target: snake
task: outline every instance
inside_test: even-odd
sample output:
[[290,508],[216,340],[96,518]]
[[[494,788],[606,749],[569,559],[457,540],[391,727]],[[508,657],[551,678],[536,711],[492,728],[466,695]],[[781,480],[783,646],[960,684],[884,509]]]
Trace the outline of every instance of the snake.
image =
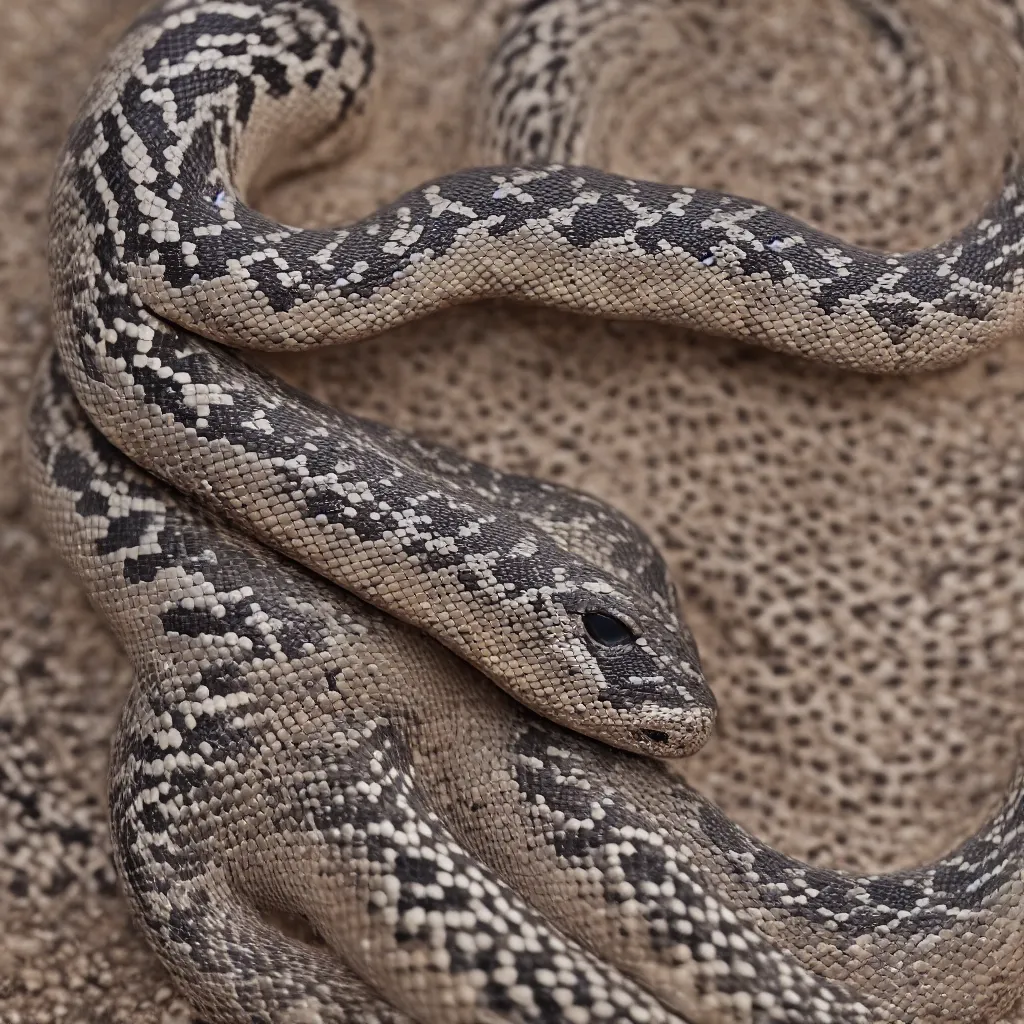
[[665,563],[643,530],[607,503],[557,485],[498,471],[371,421],[320,405],[229,349],[293,350],[361,339],[456,303],[501,296],[601,316],[654,320],[726,335],[849,370],[891,373],[951,367],[1020,329],[1024,203],[1013,175],[982,215],[954,238],[914,253],[879,253],[853,246],[756,202],[720,193],[624,178],[580,164],[602,61],[619,25],[657,6],[600,0],[531,0],[511,16],[488,69],[480,133],[507,163],[445,175],[342,229],[299,229],[272,222],[243,198],[278,175],[353,148],[365,130],[377,59],[371,36],[347,3],[330,0],[168,0],[139,17],[94,79],[57,164],[51,204],[50,264],[56,343],[37,380],[27,431],[33,491],[51,538],[126,647],[136,676],[114,739],[110,784],[115,861],[141,932],[205,1018],[213,1022],[540,1021],[968,1021],[1005,1014],[1021,999],[1021,772],[992,818],[950,855],[919,869],[862,877],[805,865],[759,843],[653,758],[691,754],[709,738],[717,708]]

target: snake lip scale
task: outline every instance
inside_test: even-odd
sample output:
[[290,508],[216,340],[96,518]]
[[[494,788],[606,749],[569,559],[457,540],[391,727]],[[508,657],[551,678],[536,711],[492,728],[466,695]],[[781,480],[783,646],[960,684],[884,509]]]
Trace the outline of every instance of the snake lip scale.
[[[115,857],[140,929],[191,999],[211,1022],[309,1022],[720,1021],[964,1021],[1005,1014],[1020,1000],[1021,774],[999,812],[953,853],[922,869],[862,877],[810,867],[764,846],[644,755],[690,754],[708,739],[717,710],[663,559],[639,526],[602,501],[562,487],[497,471],[373,422],[322,406],[225,348],[300,348],[363,338],[459,302],[502,295],[580,312],[692,326],[851,370],[885,373],[948,367],[1019,331],[1024,273],[1019,184],[1011,179],[983,215],[954,239],[914,253],[875,253],[849,245],[758,203],[720,193],[633,180],[582,166],[593,31],[629,11],[614,0],[540,0],[513,14],[489,68],[481,135],[506,164],[460,171],[419,187],[359,222],[331,230],[287,228],[245,205],[244,194],[286,154],[316,160],[360,137],[377,62],[371,37],[348,5],[327,0],[167,0],[138,19],[98,75],[67,139],[53,184],[50,259],[57,350],[42,367],[28,422],[34,493],[56,544],[125,645],[137,675],[114,740],[110,797]],[[300,919],[309,934],[292,935],[281,916]]]

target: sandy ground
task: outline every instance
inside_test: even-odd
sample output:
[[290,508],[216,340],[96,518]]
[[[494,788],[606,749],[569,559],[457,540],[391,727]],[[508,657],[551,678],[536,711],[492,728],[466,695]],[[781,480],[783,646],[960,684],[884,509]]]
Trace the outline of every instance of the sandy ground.
[[[587,487],[620,505],[651,528],[671,559],[723,713],[717,736],[686,768],[688,778],[766,840],[821,863],[867,868],[919,862],[966,836],[994,804],[1012,768],[1024,647],[1023,488],[1024,354],[1014,345],[956,371],[914,381],[876,381],[824,372],[736,345],[663,328],[614,324],[496,304],[446,313],[367,345],[279,367],[318,395],[462,448],[478,458]],[[104,802],[108,738],[131,676],[117,646],[34,527],[19,467],[21,418],[33,367],[50,338],[45,253],[47,188],[56,152],[90,74],[137,6],[128,0],[0,0],[0,224],[0,1023],[43,1024],[50,1021],[185,1022],[190,1015],[128,921],[110,865]],[[595,160],[613,169],[760,196],[865,243],[905,246],[931,240],[963,223],[996,186],[1019,106],[1020,77],[995,6],[918,0],[916,28],[929,53],[910,77],[896,74],[885,38],[845,0],[765,0],[753,20],[740,2],[696,6],[652,45],[661,52],[642,74],[621,82],[595,145]],[[346,163],[290,182],[264,199],[265,208],[292,223],[337,222],[366,211],[420,181],[470,161],[469,103],[482,60],[496,35],[502,1],[403,1],[365,7],[383,54],[380,112],[369,144]]]

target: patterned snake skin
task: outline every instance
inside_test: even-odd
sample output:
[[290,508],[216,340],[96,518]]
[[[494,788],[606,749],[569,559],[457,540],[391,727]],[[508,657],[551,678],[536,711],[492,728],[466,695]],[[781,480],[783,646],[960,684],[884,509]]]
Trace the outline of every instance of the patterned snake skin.
[[[112,812],[117,861],[144,932],[203,1013],[213,1021],[768,1021],[967,1020],[1004,1012],[1019,1000],[1020,777],[1001,812],[953,855],[927,869],[862,879],[808,867],[763,847],[658,766],[578,736],[581,732],[639,753],[690,753],[708,738],[715,708],[658,552],[625,517],[586,496],[486,469],[375,424],[324,409],[203,339],[244,347],[299,347],[362,337],[457,301],[504,294],[583,311],[701,326],[846,367],[888,371],[949,365],[1016,330],[1022,258],[1015,184],[958,239],[918,253],[886,256],[855,249],[750,201],[558,165],[464,171],[425,186],[342,231],[300,231],[267,221],[239,198],[283,154],[315,161],[356,138],[373,66],[373,46],[352,14],[321,1],[235,3],[169,3],[138,22],[99,77],[72,132],[54,182],[52,260],[59,356],[44,367],[29,423],[36,493],[58,545],[127,646],[138,676],[114,749]],[[493,105],[482,128],[515,161],[574,157],[583,140],[600,41],[640,7],[583,1],[529,4],[507,32],[488,76]],[[409,622],[464,657],[464,662],[357,598]],[[254,542],[259,540],[345,587],[348,595]],[[517,705],[473,673],[473,665],[517,697]],[[132,461],[165,479],[183,498],[145,476]]]

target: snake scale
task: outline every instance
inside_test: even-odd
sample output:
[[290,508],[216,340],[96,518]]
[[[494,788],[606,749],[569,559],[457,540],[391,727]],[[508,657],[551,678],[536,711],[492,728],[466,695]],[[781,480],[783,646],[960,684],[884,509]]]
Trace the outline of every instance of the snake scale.
[[69,136],[54,182],[51,249],[57,351],[43,364],[29,416],[29,456],[36,498],[55,542],[125,645],[137,674],[115,739],[110,788],[115,857],[141,931],[209,1022],[531,1021],[964,1021],[1005,1015],[1020,1000],[1023,773],[996,815],[955,852],[925,868],[862,878],[808,866],[763,846],[645,754],[687,754],[707,740],[716,709],[662,560],[648,538],[624,516],[589,496],[492,470],[368,421],[321,407],[221,347],[287,349],[358,339],[450,304],[500,294],[584,312],[687,324],[851,369],[890,372],[948,366],[1020,329],[1024,204],[1012,179],[985,214],[953,240],[916,253],[881,254],[855,248],[763,206],[733,196],[631,180],[572,164],[582,150],[599,63],[594,46],[647,7],[606,0],[534,0],[513,16],[488,71],[482,134],[510,164],[459,172],[423,186],[361,221],[338,230],[300,230],[273,223],[243,203],[245,191],[283,169],[282,155],[313,163],[358,141],[373,81],[374,44],[351,10],[325,0],[170,0],[139,19],[100,73]]

